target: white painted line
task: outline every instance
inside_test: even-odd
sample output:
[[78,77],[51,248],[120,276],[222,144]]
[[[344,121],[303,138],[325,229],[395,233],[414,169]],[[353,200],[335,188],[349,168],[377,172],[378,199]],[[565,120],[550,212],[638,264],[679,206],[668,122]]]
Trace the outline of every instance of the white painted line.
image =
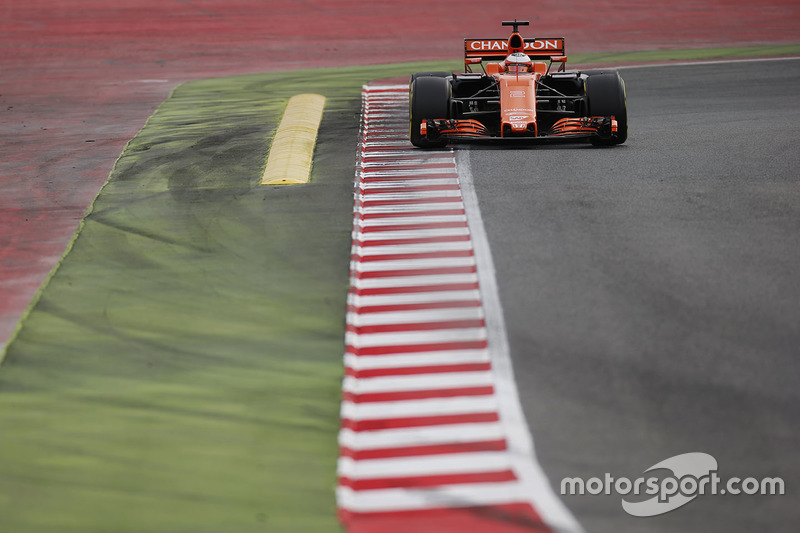
[[536,460],[531,434],[521,406],[514,376],[503,314],[488,237],[483,222],[469,162],[469,151],[464,151],[457,158],[457,166],[474,245],[490,343],[497,396],[499,400],[501,419],[506,427],[510,454],[515,458],[514,470],[518,473],[535,509],[549,525],[557,530],[578,532],[583,530],[574,517],[553,491],[543,470]]

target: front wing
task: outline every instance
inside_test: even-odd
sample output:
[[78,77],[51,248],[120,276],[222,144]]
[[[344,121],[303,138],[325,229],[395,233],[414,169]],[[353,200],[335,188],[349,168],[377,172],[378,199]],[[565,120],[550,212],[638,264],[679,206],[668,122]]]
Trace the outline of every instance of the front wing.
[[534,131],[506,136],[493,135],[482,122],[471,119],[433,119],[423,120],[420,125],[420,132],[422,136],[431,140],[446,139],[454,141],[498,140],[521,141],[547,141],[577,139],[586,139],[594,137],[609,138],[617,132],[618,126],[617,121],[614,116],[604,117],[592,117],[563,118],[555,122],[551,128],[538,134]]

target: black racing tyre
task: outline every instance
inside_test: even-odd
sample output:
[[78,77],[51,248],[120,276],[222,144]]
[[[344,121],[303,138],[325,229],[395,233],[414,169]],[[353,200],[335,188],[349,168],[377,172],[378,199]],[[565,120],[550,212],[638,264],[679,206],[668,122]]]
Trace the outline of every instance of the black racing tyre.
[[588,70],[580,70],[579,73],[582,74],[589,76],[594,76],[599,74],[608,73],[612,73],[616,72],[615,70],[611,69],[592,69]]
[[417,78],[411,83],[409,99],[410,140],[413,145],[422,148],[438,148],[443,147],[447,144],[447,140],[430,140],[420,134],[420,127],[422,120],[433,119],[445,119],[449,118],[450,99],[452,91],[450,80],[440,77],[429,77],[425,76]]
[[586,80],[586,91],[588,99],[588,111],[590,116],[613,116],[617,119],[618,131],[609,138],[601,138],[595,137],[590,140],[596,146],[608,146],[622,144],[627,140],[628,127],[625,84],[617,72],[607,71],[603,72],[591,73]]
[[419,77],[430,77],[449,78],[453,76],[452,72],[439,71],[422,71],[424,72],[419,72],[412,74],[410,79],[409,84],[413,83],[414,80]]

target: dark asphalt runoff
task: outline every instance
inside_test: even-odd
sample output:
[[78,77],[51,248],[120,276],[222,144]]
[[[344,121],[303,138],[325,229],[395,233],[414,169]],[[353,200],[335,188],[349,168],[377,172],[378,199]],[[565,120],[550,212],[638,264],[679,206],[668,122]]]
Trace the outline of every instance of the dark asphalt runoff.
[[800,150],[800,60],[621,69],[627,88],[630,130],[628,143],[611,149],[587,146],[459,147],[458,156],[469,160],[493,256],[520,395],[539,458],[557,493],[564,477],[641,477],[651,465],[679,454],[701,451],[716,457],[720,479],[779,477],[785,481],[786,496],[702,495],[680,508],[659,516],[635,518],[622,511],[620,494],[561,497],[588,532],[672,532],[797,531],[800,519]]

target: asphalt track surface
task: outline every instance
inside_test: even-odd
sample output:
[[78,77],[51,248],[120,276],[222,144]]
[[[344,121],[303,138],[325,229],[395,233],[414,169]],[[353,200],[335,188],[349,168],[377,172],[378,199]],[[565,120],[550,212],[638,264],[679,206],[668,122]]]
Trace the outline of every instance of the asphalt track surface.
[[707,452],[718,460],[720,478],[781,476],[786,482],[787,496],[700,496],[684,507],[658,517],[634,518],[622,511],[619,495],[562,496],[587,531],[795,531],[800,517],[793,495],[800,481],[798,384],[800,380],[800,189],[798,139],[800,135],[800,60],[625,69],[631,132],[627,144],[605,150],[588,146],[469,147],[457,155],[469,160],[494,260],[520,395],[539,459],[557,492],[563,477],[639,477],[650,466],[680,453]]

